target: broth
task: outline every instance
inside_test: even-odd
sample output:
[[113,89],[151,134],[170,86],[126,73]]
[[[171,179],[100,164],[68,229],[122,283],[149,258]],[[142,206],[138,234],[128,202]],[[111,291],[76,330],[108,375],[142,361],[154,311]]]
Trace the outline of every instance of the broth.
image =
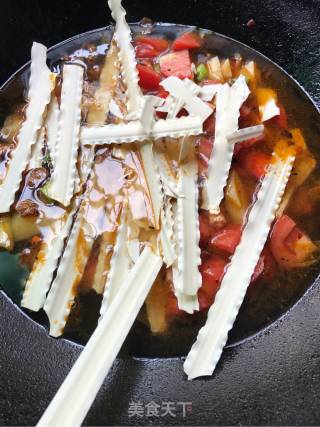
[[[257,100],[259,89],[270,88],[276,91],[282,110],[279,120],[272,119],[265,123],[266,135],[264,139],[242,146],[234,156],[231,174],[222,207],[223,218],[209,218],[206,212],[200,209],[200,219],[205,231],[212,237],[229,226],[233,226],[232,231],[239,230],[239,215],[244,222],[247,209],[253,199],[261,178],[258,162],[264,162],[272,152],[275,141],[282,139],[290,141],[301,136],[292,133],[292,129],[301,129],[308,147],[308,158],[315,158],[317,164],[302,185],[298,186],[284,212],[314,242],[320,241],[320,233],[317,222],[320,212],[320,175],[318,142],[319,136],[319,121],[310,105],[289,78],[257,54],[237,43],[204,31],[204,42],[200,49],[192,51],[192,60],[197,64],[204,63],[217,54],[221,60],[230,58],[232,67],[232,80],[239,75],[246,60],[255,60],[257,77],[247,76],[252,94],[242,110],[240,118],[240,128],[260,123]],[[111,148],[98,148],[92,173],[86,185],[90,201],[86,213],[87,222],[93,229],[94,240],[87,256],[81,276],[74,285],[75,300],[64,331],[64,337],[84,345],[97,325],[102,295],[96,292],[106,280],[122,199],[121,189],[124,185],[132,189],[130,195],[133,204],[142,210],[141,216],[148,218],[152,217],[152,208],[137,146],[131,144],[118,154]],[[42,167],[26,173],[10,217],[18,221],[13,252],[0,252],[0,281],[7,294],[18,304],[22,290],[21,286],[39,252],[39,243],[52,231],[48,225],[60,220],[66,213],[61,206],[49,200],[43,190],[51,173],[50,156],[46,153]],[[201,312],[191,315],[179,312],[174,294],[171,289],[170,273],[163,268],[122,349],[123,354],[132,354],[137,356],[164,357],[185,355],[196,337],[200,326],[205,322],[207,309],[214,298],[214,293],[209,297],[202,295],[204,302]],[[270,240],[265,250],[262,270],[249,289],[229,338],[231,345],[255,333],[275,320],[290,308],[303,294],[318,275],[320,266],[315,249],[309,266],[301,268],[289,268],[283,264],[279,266],[272,250]],[[72,40],[51,53],[51,67],[57,71],[61,69],[61,60],[81,59],[87,66],[86,79],[82,109],[82,119],[85,124],[110,40],[110,31],[98,32]],[[25,110],[26,76],[25,71],[21,77],[18,73],[6,88],[2,101],[4,117],[11,113],[11,122],[2,130],[1,145],[0,178],[4,175],[10,155],[10,149],[16,142],[16,137]],[[214,134],[214,121],[211,116],[205,125],[205,134],[194,139],[199,169],[199,185],[201,189]],[[230,260],[230,253],[222,246],[212,244],[201,234],[202,261],[218,260],[224,267]],[[151,35],[167,39],[169,43],[188,28],[181,27],[156,25],[152,27],[135,25],[134,32],[139,35],[151,31]],[[164,306],[166,327],[153,335],[149,326],[150,311],[161,299]],[[232,185],[241,187],[247,201],[242,214],[232,204]],[[139,63],[159,71],[159,59],[144,58],[142,52]],[[140,241],[154,241],[155,235],[151,228],[139,235]],[[167,150],[166,142],[160,141],[157,145],[157,149],[166,151],[174,164],[176,152]],[[28,312],[30,317],[42,324],[46,324],[46,317],[43,312],[34,313]],[[33,222],[37,217],[41,217],[43,226],[40,231],[34,233]],[[101,250],[104,255],[102,274],[96,279]],[[117,123],[119,119],[109,114],[106,123]],[[56,93],[59,100],[61,85],[59,81],[56,88]],[[121,99],[121,87],[117,87],[117,94]],[[12,269],[8,273],[7,262]],[[243,55],[241,63],[238,54]]]

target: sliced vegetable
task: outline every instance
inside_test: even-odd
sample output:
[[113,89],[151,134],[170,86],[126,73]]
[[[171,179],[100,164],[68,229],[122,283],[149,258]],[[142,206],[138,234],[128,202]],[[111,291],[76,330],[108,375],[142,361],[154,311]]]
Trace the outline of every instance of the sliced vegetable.
[[241,154],[239,161],[241,166],[249,173],[255,178],[259,180],[265,175],[267,168],[271,160],[271,156],[259,151],[249,151]]
[[159,74],[150,67],[145,65],[138,64],[137,66],[139,77],[139,84],[142,88],[146,90],[155,91],[159,89],[159,84],[161,80],[161,78]]
[[201,63],[197,66],[196,71],[197,80],[200,82],[204,80],[208,77],[208,70],[205,64]]
[[187,49],[193,49],[200,48],[202,44],[202,39],[196,34],[191,32],[187,32],[178,37],[173,43],[172,48],[175,51],[179,51]]
[[161,57],[160,60],[160,69],[163,76],[168,77],[173,76],[177,77],[181,79],[188,78],[193,78],[193,74],[192,72],[190,55],[188,50],[181,50],[181,51],[170,53]]
[[214,57],[207,62],[208,71],[208,75],[209,79],[214,81],[216,83],[223,82],[223,76],[221,68],[221,64],[219,59],[216,55],[216,57]]
[[161,280],[156,280],[151,289],[146,300],[146,308],[147,316],[150,326],[151,331],[156,334],[165,332],[167,328],[166,314],[166,310],[168,295],[168,288]]
[[225,227],[221,230],[220,230],[210,239],[209,244],[209,248],[212,250],[218,250],[232,254],[234,253],[236,247],[239,243],[241,238],[242,231],[240,225],[236,224],[230,224]]
[[231,172],[229,177],[225,195],[225,206],[229,217],[233,223],[238,224],[242,224],[247,210],[249,205],[249,197],[246,189],[237,171],[234,168]]
[[303,266],[305,262],[312,261],[312,256],[317,249],[317,247],[305,233],[299,229],[294,221],[287,215],[282,215],[275,223],[272,230],[270,240],[270,245],[273,256],[279,265],[287,269]]

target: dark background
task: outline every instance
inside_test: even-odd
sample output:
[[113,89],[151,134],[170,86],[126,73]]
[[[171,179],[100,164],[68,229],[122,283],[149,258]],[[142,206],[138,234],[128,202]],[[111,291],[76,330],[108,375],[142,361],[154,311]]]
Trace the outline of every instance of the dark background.
[[[316,284],[303,299],[283,318],[266,331],[239,346],[226,350],[213,378],[189,383],[183,373],[181,360],[123,359],[116,361],[85,422],[91,425],[163,424],[168,425],[320,425],[320,292]],[[283,67],[300,82],[320,106],[320,43],[319,39],[320,5],[319,0],[237,0],[127,1],[128,21],[136,21],[145,16],[162,21],[197,25],[214,30],[235,38],[262,52]],[[82,348],[68,342],[47,337],[45,332],[15,309],[5,297],[0,295],[0,425],[31,425],[35,424],[79,354]],[[104,26],[111,21],[105,0],[24,0],[0,0],[0,82],[4,82],[9,75],[29,59],[33,39],[50,46],[78,33]],[[128,418],[128,405],[131,400],[147,403],[151,401],[193,401],[193,413],[184,418]],[[245,23],[252,18],[257,22],[253,28],[248,28]]]

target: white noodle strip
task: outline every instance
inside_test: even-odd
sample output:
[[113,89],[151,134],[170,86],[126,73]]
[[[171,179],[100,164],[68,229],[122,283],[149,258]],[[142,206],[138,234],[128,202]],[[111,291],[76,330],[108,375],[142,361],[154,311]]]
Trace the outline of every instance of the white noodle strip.
[[81,114],[81,106],[83,79],[84,68],[76,64],[65,64],[63,67],[63,77],[58,135],[55,150],[55,166],[49,188],[50,196],[53,200],[56,200],[65,206],[69,205],[75,189],[78,185],[79,181],[76,163],[78,154],[79,142],[79,134]]
[[111,305],[114,299],[124,285],[131,269],[132,265],[132,261],[127,248],[128,225],[127,223],[128,215],[127,217],[128,210],[125,204],[122,209],[121,220],[118,229],[112,257],[110,263],[110,270],[109,270],[104,291],[103,300],[101,305],[100,314],[102,317]]
[[28,169],[40,168],[42,166],[43,154],[44,147],[45,141],[45,128],[41,127],[40,131],[39,129],[37,140],[35,144],[32,149],[31,158],[28,165]]
[[59,118],[59,105],[57,100],[55,96],[53,96],[50,103],[48,108],[48,112],[45,124],[46,132],[46,141],[48,149],[50,154],[51,160],[53,165],[55,165],[55,150],[58,132]]
[[119,48],[119,58],[121,66],[122,76],[124,82],[127,88],[127,107],[128,113],[127,120],[135,120],[140,119],[141,115],[142,102],[142,93],[138,83],[139,79],[136,64],[137,66],[134,48],[131,43],[131,32],[125,18],[126,13],[121,4],[121,0],[109,0],[108,3],[113,18],[116,22],[116,27],[114,35],[114,39],[115,39]]
[[261,117],[261,121],[263,122],[269,120],[274,117],[279,115],[280,114],[280,110],[276,103],[276,100],[274,99],[269,99],[266,103],[265,105],[259,106],[259,110]]
[[200,116],[203,123],[212,113],[212,109],[208,105],[195,95],[185,82],[181,81],[178,77],[171,76],[161,82],[161,86],[173,96],[178,99],[181,99],[184,103],[184,108],[188,111],[190,115],[196,116]]
[[221,85],[222,84],[211,84],[209,85],[205,85],[200,87],[200,90],[199,94],[200,98],[204,101],[210,102],[217,93]]
[[132,239],[127,242],[127,249],[130,257],[133,263],[136,263],[137,259],[138,260],[140,253],[140,243],[138,239]]
[[51,93],[54,87],[55,81],[55,74],[50,72],[46,64],[46,47],[35,42],[32,47],[31,56],[31,70],[29,96],[29,102],[26,111],[26,118],[17,137],[18,143],[12,154],[7,173],[0,187],[0,213],[8,212],[13,202],[21,180],[21,176],[28,164],[31,154],[31,150],[37,139],[38,132],[43,123],[43,118],[46,107],[50,100]]
[[125,119],[124,118],[122,111],[121,112],[120,108],[114,99],[111,99],[109,105],[109,112],[115,116],[116,117],[121,119]]
[[227,339],[228,333],[232,327],[241,305],[256,265],[266,241],[269,231],[292,169],[294,157],[290,156],[283,160],[274,155],[275,161],[270,167],[257,194],[257,198],[249,214],[248,220],[243,231],[241,240],[233,256],[222,281],[221,286],[209,311],[206,324],[199,332],[196,342],[189,353],[184,364],[184,369],[189,379],[212,374],[219,359]]
[[189,295],[196,295],[198,290],[201,285],[201,275],[198,268],[201,263],[199,243],[200,235],[199,229],[198,206],[197,166],[195,160],[180,166],[179,175],[179,191],[185,197],[177,199],[177,234],[178,271],[180,276],[178,283],[179,288],[177,290],[182,293]]
[[169,164],[168,159],[164,153],[156,151],[154,154],[160,173],[160,177],[162,182],[165,195],[167,196],[176,198],[181,197],[181,193],[179,195],[178,182],[174,175],[172,168]]
[[200,117],[193,117],[189,116],[177,119],[167,120],[160,120],[155,123],[149,135],[144,130],[141,122],[137,121],[130,122],[126,124],[114,125],[107,125],[99,127],[82,127],[81,132],[81,140],[84,145],[99,145],[117,143],[115,144],[129,143],[139,141],[144,141],[150,138],[157,139],[165,137],[177,138],[184,136],[198,135],[202,133],[202,121]]
[[[38,426],[80,426],[95,397],[111,367],[148,293],[162,265],[162,259],[153,253],[149,247],[145,247],[137,262],[130,272],[110,308],[101,319],[96,329],[66,379],[39,422]],[[77,410],[69,410],[76,406]]]
[[141,117],[140,121],[145,132],[148,134],[150,133],[155,121],[155,107],[157,107],[163,104],[163,99],[159,97],[150,95],[148,95],[143,97],[143,105]]
[[183,287],[181,281],[182,277],[179,273],[178,264],[178,260],[177,258],[179,249],[178,246],[179,242],[178,241],[178,232],[177,207],[176,203],[172,208],[173,214],[174,220],[173,218],[174,224],[174,235],[177,240],[175,246],[176,254],[176,258],[172,266],[172,275],[174,291],[175,295],[177,299],[179,309],[191,314],[195,311],[199,311],[199,303],[197,294],[193,295],[187,295],[180,291]]
[[174,238],[174,234],[173,230],[174,226],[174,222],[172,210],[171,200],[167,197],[161,211],[161,220],[160,239],[163,258],[166,265],[168,267],[172,266],[176,259],[177,258],[175,250]]
[[183,311],[187,312],[189,314],[193,314],[195,310],[196,311],[199,311],[199,302],[197,294],[195,295],[189,295],[182,293],[178,290],[175,294],[178,302],[178,308]]
[[45,303],[44,309],[48,316],[50,324],[50,335],[56,337],[62,334],[76,294],[75,286],[77,286],[81,279],[86,265],[87,257],[82,251],[89,254],[94,241],[94,237],[90,235],[86,235],[84,241],[79,242],[80,235],[86,223],[85,219],[86,205],[87,201],[83,198],[80,208],[73,226],[64,252],[59,265],[56,276],[53,282]]
[[231,134],[227,135],[227,139],[229,143],[230,142],[234,144],[240,142],[242,142],[246,140],[259,137],[263,135],[264,131],[264,125],[256,125],[258,126],[254,126],[241,129],[237,130]]
[[209,162],[208,175],[204,190],[204,201],[203,208],[210,210],[210,212],[215,213],[219,212],[221,202],[224,195],[224,189],[228,177],[232,159],[234,147],[234,143],[228,143],[227,136],[238,130],[238,120],[240,113],[240,107],[247,98],[250,92],[245,80],[245,76],[240,76],[231,88],[227,83],[221,86],[216,97],[216,117],[215,142]]
[[41,247],[39,254],[28,279],[26,285],[21,303],[21,306],[34,311],[40,310],[43,306],[45,302],[46,296],[53,278],[53,274],[58,264],[59,257],[61,256],[65,240],[69,234],[73,220],[75,211],[72,211],[58,233],[56,233],[54,237],[48,241],[44,241],[44,243]]
[[153,142],[148,142],[143,144],[139,146],[145,176],[147,183],[152,204],[152,207],[155,221],[155,225],[156,229],[160,229],[160,215],[161,209],[163,205],[163,197],[161,184],[159,172],[157,165],[154,159],[153,150]]

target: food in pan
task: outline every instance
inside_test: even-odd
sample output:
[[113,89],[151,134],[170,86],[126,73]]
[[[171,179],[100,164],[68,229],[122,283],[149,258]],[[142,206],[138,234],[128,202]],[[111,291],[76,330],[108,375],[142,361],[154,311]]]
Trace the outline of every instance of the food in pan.
[[[121,4],[114,0],[110,4],[116,23],[114,35],[103,55],[96,45],[85,46],[82,51],[60,59],[59,66],[51,69],[46,65],[46,47],[35,42],[32,48],[30,77],[24,100],[13,108],[2,125],[0,152],[0,245],[2,250],[18,255],[19,263],[28,271],[22,292],[21,306],[30,311],[44,310],[48,317],[50,335],[61,336],[65,329],[77,329],[77,319],[90,311],[86,306],[93,299],[100,304],[94,323],[109,310],[125,283],[139,290],[139,278],[148,275],[144,288],[147,296],[136,321],[146,324],[154,334],[166,334],[177,322],[188,325],[202,313],[207,319],[187,357],[184,367],[189,378],[212,374],[246,293],[255,294],[255,288],[281,282],[284,276],[303,277],[304,272],[317,267],[319,253],[312,226],[305,227],[319,209],[319,177],[316,160],[300,128],[296,127],[294,117],[288,116],[280,91],[270,85],[268,78],[250,58],[234,55],[216,56],[206,49],[206,34],[200,31],[176,32],[174,38],[152,33],[152,28],[141,27],[141,32],[132,37]],[[129,296],[122,301],[124,309],[130,305]]]

